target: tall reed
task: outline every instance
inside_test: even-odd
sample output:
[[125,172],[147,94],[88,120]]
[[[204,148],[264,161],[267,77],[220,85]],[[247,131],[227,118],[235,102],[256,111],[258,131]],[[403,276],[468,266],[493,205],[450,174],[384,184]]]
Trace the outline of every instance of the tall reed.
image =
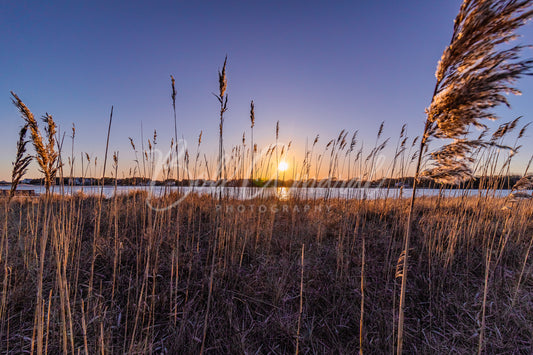
[[255,155],[256,147],[254,144],[254,137],[255,115],[255,109],[254,102],[255,101],[251,100],[250,106],[250,110],[251,132],[251,160],[250,175],[250,179],[253,187],[254,181],[254,173],[255,159],[254,161]]
[[519,54],[524,46],[515,46],[508,49],[502,48],[501,45],[515,39],[515,33],[533,14],[531,1],[499,0],[465,0],[462,5],[456,18],[450,45],[445,49],[436,71],[436,82],[430,105],[426,111],[427,117],[419,148],[403,250],[404,256],[399,311],[397,354],[402,354],[405,298],[406,293],[410,242],[413,214],[417,186],[423,155],[427,145],[432,138],[440,139],[444,138],[454,140],[431,154],[434,166],[424,174],[438,181],[450,183],[457,183],[471,176],[470,160],[467,154],[479,146],[487,146],[488,142],[468,139],[469,128],[473,126],[482,128],[486,127],[481,120],[496,118],[491,109],[500,104],[510,105],[504,93],[520,93],[510,85],[523,75],[528,74],[533,66],[533,60],[519,60]]
[[226,55],[224,62],[222,70],[218,72],[219,84],[219,94],[214,96],[218,99],[220,104],[220,108],[219,117],[220,120],[219,125],[219,154],[218,161],[217,178],[219,181],[223,179],[223,173],[225,178],[226,170],[224,153],[223,144],[223,136],[224,114],[227,110],[228,95],[226,94],[227,84],[226,69],[227,59]]
[[[15,93],[11,92],[13,104],[18,108],[22,117],[29,128],[31,133],[32,142],[36,152],[35,158],[39,165],[40,169],[44,176],[44,182],[47,195],[49,194],[51,185],[53,184],[57,171],[57,166],[56,166],[58,155],[55,149],[55,143],[56,125],[51,115],[47,114],[43,116],[43,120],[46,124],[45,131],[47,136],[43,138],[34,115]],[[46,142],[44,140],[46,138]]]
[[175,80],[173,76],[171,74],[171,87],[172,91],[171,93],[172,103],[174,118],[174,138],[176,161],[176,184],[180,183],[179,182],[179,158],[178,135],[177,126],[176,103],[176,99],[177,93],[175,87]]

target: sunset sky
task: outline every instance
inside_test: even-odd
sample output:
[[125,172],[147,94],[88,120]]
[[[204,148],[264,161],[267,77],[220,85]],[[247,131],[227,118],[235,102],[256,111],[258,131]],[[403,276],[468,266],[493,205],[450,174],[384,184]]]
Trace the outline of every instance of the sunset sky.
[[[218,144],[218,102],[212,94],[218,90],[217,72],[228,55],[228,110],[225,123],[225,148],[240,143],[243,132],[250,133],[249,104],[254,99],[256,116],[255,137],[260,148],[274,142],[276,120],[280,122],[280,141],[291,142],[297,158],[303,156],[306,137],[311,141],[319,133],[321,147],[345,128],[351,133],[359,129],[360,138],[372,145],[381,121],[385,121],[384,136],[396,141],[401,126],[406,122],[410,138],[422,133],[425,108],[429,105],[435,82],[434,72],[438,61],[451,36],[453,21],[461,2],[457,0],[390,1],[131,1],[115,4],[108,1],[3,1],[0,5],[0,145],[0,180],[9,180],[18,131],[23,121],[10,99],[10,90],[16,92],[37,117],[49,112],[68,135],[73,122],[76,126],[75,152],[78,160],[81,151],[103,160],[109,110],[114,104],[114,117],[109,151],[120,151],[120,171],[128,171],[134,158],[127,137],[131,137],[140,145],[141,121],[146,139],[157,129],[159,150],[168,150],[174,130],[170,93],[170,74],[176,78],[178,131],[195,149],[198,132],[203,131],[202,152],[215,158]],[[512,109],[497,109],[502,119],[493,126],[522,115],[524,123],[533,120],[533,77],[525,77],[517,85],[524,95],[510,98]],[[529,131],[512,170],[520,172],[533,151],[533,131]],[[521,30],[520,43],[533,43],[533,26],[529,24]],[[33,162],[28,176],[38,177],[36,166]],[[528,49],[522,55],[533,58],[533,50]],[[70,139],[65,139],[65,149],[70,152]],[[384,153],[391,155],[392,143]]]

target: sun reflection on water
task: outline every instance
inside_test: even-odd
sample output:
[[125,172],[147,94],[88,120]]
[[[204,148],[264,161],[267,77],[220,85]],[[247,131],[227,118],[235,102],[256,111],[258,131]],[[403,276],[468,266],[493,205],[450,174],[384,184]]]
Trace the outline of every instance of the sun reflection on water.
[[289,192],[288,188],[284,187],[278,187],[276,192],[279,200],[283,201],[287,201],[289,198]]

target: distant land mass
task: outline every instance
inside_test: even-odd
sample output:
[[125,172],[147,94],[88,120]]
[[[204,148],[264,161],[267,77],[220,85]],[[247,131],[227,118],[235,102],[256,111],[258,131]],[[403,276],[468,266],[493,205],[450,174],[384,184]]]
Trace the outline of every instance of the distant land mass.
[[[89,178],[76,177],[72,178],[63,178],[63,183],[60,178],[56,178],[54,185],[75,186],[95,186],[102,185],[102,180],[105,186],[151,186],[196,186],[213,187],[217,186],[238,187],[282,187],[305,188],[409,188],[413,185],[414,177],[394,178],[387,178],[372,180],[351,179],[351,180],[332,179],[284,180],[273,180],[257,179],[251,180],[247,179],[211,180],[203,179],[189,180],[185,179],[177,181],[173,179],[165,180],[153,180],[146,178],[131,178],[115,179],[110,177],[100,178]],[[473,189],[485,188],[510,189],[522,178],[518,175],[509,175],[505,176],[491,176],[475,177],[457,185],[439,183],[429,178],[421,178],[417,184],[419,188]],[[43,178],[26,178],[19,183],[39,186],[44,184]],[[0,185],[11,185],[9,181],[1,180]]]

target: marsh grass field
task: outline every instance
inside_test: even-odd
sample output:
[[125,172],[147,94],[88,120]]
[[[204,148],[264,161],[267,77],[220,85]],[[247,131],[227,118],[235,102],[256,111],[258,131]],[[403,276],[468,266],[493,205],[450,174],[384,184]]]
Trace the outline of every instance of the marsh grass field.
[[[508,94],[521,94],[514,84],[525,75],[533,75],[533,59],[522,59],[521,54],[532,47],[522,44],[509,46],[523,25],[533,17],[533,2],[525,0],[464,0],[454,21],[452,36],[436,68],[434,89],[421,134],[410,139],[405,123],[394,138],[385,138],[383,121],[374,137],[360,136],[352,124],[333,138],[305,140],[305,149],[282,143],[283,123],[277,121],[269,134],[275,143],[259,148],[253,136],[256,117],[254,100],[250,102],[249,123],[243,125],[241,142],[224,141],[224,125],[228,108],[227,55],[219,72],[216,111],[218,150],[215,155],[202,151],[202,130],[190,147],[178,127],[177,96],[176,79],[170,75],[170,95],[173,117],[173,138],[162,144],[156,130],[147,138],[140,123],[141,141],[128,137],[134,159],[119,160],[119,151],[110,152],[114,106],[100,137],[106,137],[104,155],[99,157],[75,150],[76,126],[67,132],[47,113],[39,120],[15,92],[10,96],[22,119],[12,167],[10,189],[0,194],[0,353],[19,354],[386,354],[533,354],[533,266],[530,255],[533,242],[533,175],[529,172],[533,157],[521,158],[518,168],[512,164],[522,149],[529,126],[520,116],[496,126],[487,122],[497,119],[496,106],[510,106]],[[39,168],[37,196],[18,188],[33,161]],[[345,182],[354,182],[358,194],[341,195]],[[331,183],[332,189],[317,188],[321,182]],[[433,196],[423,194],[422,188],[432,188]],[[241,197],[240,192],[266,192]],[[294,182],[295,195],[285,188]],[[158,194],[149,195],[154,184]]]
[[[404,199],[351,200],[259,199],[242,201],[190,194],[175,208],[160,212],[147,208],[145,191],[104,199],[94,196],[16,198],[2,208],[2,294],[0,308],[0,353],[24,353],[36,351],[40,332],[44,353],[218,353],[295,353],[332,353],[392,353],[395,348],[402,251],[409,201]],[[533,271],[529,257],[533,232],[533,206],[528,199],[503,209],[508,200],[488,197],[446,198],[419,198],[415,212],[406,306],[404,350],[409,353],[471,353],[477,349],[481,330],[486,353],[530,353],[533,349]],[[42,304],[35,303],[39,280],[42,276]],[[179,197],[168,194],[159,201],[162,205]],[[260,213],[258,206],[277,206]],[[240,213],[237,206],[246,205]]]

